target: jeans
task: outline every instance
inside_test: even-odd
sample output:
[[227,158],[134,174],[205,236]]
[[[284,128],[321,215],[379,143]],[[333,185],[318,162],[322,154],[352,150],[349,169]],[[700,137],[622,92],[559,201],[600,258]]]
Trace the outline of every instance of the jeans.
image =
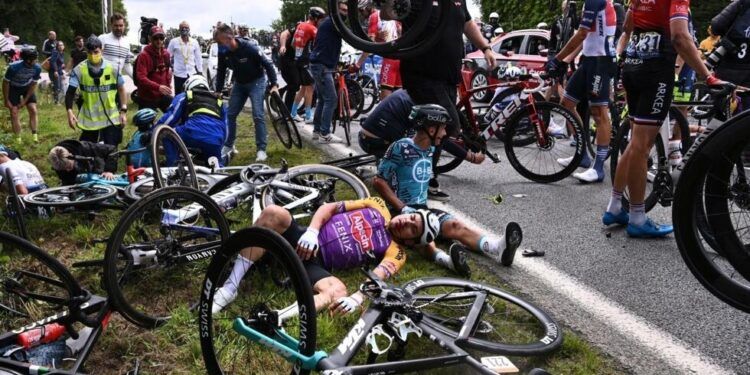
[[313,123],[314,127],[314,131],[324,136],[329,134],[335,109],[337,105],[337,97],[333,77],[332,70],[321,64],[314,63],[310,65],[310,71],[313,77],[317,94],[317,104],[315,110]]
[[267,143],[267,135],[264,110],[264,100],[266,85],[266,77],[261,77],[249,83],[244,84],[234,83],[229,101],[228,118],[228,134],[225,146],[230,147],[234,146],[236,138],[237,117],[242,110],[247,99],[250,98],[252,109],[252,113],[255,129],[256,146],[258,151],[265,151]]
[[183,92],[184,90],[184,85],[188,77],[184,78],[178,77],[179,76],[174,76],[174,80],[175,92],[174,91],[175,96]]

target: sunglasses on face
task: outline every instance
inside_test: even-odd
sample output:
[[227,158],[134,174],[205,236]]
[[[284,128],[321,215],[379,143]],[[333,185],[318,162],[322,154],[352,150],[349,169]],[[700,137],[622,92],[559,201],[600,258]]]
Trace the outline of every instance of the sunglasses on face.
[[157,40],[164,41],[165,39],[165,37],[163,36],[157,36],[152,38],[155,40]]

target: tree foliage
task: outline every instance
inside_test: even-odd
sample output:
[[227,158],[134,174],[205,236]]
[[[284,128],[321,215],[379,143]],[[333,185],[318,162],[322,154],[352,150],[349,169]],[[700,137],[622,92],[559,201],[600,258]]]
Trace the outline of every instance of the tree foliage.
[[[48,31],[55,30],[58,39],[72,45],[73,38],[77,35],[87,36],[91,34],[102,34],[101,5],[101,0],[57,0],[53,1],[37,0],[24,0],[22,1],[0,1],[0,14],[4,15],[0,21],[0,28],[8,27],[13,35],[17,35],[22,39],[18,42],[36,45],[40,48],[47,35]],[[114,0],[115,11],[122,13],[127,17],[127,13],[122,0]]]
[[317,6],[327,9],[327,0],[281,0],[282,4],[280,13],[281,17],[273,22],[271,26],[274,31],[281,31],[286,28],[296,24],[297,22],[305,20],[310,7]]

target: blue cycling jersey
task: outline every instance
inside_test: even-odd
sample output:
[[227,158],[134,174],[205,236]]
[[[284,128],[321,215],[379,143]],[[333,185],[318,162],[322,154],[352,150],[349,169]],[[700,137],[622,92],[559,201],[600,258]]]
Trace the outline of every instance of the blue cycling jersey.
[[430,147],[425,150],[418,147],[411,138],[404,138],[397,141],[390,146],[380,164],[378,172],[378,176],[388,182],[392,189],[403,203],[407,205],[425,205],[427,201],[428,183],[432,175],[432,159],[435,147]]
[[23,61],[19,61],[12,63],[8,66],[4,79],[10,83],[10,86],[17,87],[25,87],[41,79],[41,72],[42,70],[40,65],[36,63],[30,66]]

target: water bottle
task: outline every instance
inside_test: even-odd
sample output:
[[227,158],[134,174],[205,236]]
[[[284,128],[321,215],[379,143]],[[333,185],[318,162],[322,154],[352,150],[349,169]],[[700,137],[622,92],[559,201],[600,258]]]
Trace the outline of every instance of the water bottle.
[[25,348],[29,349],[39,345],[49,343],[54,341],[61,337],[66,331],[65,327],[56,323],[51,323],[29,330],[18,335],[17,344]]

